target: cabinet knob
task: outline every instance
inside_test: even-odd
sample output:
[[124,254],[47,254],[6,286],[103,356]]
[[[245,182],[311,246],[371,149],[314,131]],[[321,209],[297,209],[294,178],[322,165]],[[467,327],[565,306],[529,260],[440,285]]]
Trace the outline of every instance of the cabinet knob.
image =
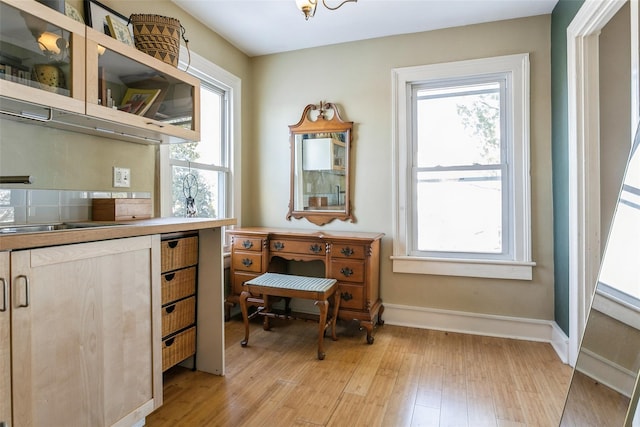
[[349,301],[349,300],[353,299],[353,295],[349,293],[345,292],[344,292],[340,294],[341,299],[345,301]]
[[249,249],[253,247],[253,243],[249,240],[244,240],[242,244],[245,249]]
[[283,250],[285,246],[284,243],[280,242],[275,242],[274,245],[275,250]]
[[354,252],[352,248],[349,247],[345,247],[341,249],[341,252],[344,256],[348,257],[354,254]]
[[311,252],[316,253],[316,254],[320,252],[322,248],[321,247],[318,243],[311,245],[309,249],[310,249]]
[[252,260],[248,258],[244,258],[243,260],[242,258],[242,264],[246,267],[252,266],[253,262]]
[[340,271],[344,276],[348,277],[352,275],[353,274],[353,270],[347,267],[342,267]]

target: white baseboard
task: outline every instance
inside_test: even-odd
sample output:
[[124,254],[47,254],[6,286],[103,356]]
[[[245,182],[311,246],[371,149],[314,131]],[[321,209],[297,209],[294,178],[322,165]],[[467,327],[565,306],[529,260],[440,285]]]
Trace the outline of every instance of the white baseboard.
[[593,379],[606,386],[622,394],[627,397],[631,397],[634,389],[636,378],[635,373],[610,361],[587,349],[583,348],[580,352],[578,360],[578,365],[576,369]]
[[552,321],[472,313],[390,304],[385,303],[382,318],[385,324],[410,327],[463,333],[550,343],[563,363],[568,363],[568,338],[556,323]]

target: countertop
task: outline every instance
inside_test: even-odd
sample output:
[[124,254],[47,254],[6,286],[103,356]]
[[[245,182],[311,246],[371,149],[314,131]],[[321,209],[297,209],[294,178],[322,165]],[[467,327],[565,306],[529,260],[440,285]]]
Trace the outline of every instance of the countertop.
[[108,222],[108,221],[95,222],[95,227],[12,234],[0,236],[0,251],[6,250],[27,249],[41,247],[112,239],[155,234],[164,234],[178,232],[191,231],[232,225],[236,225],[236,219],[180,218],[174,217],[141,220]]

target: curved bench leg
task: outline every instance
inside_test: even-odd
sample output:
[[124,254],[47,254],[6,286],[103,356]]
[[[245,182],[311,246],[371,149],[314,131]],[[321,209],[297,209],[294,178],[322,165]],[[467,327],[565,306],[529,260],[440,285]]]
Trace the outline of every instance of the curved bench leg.
[[324,333],[327,325],[327,317],[329,302],[326,300],[322,301],[315,301],[314,304],[318,307],[320,312],[319,327],[318,350],[318,359],[321,360],[325,359],[325,354],[323,346],[324,337]]
[[246,291],[243,291],[240,296],[239,300],[245,328],[245,338],[241,341],[241,345],[246,348],[249,338],[249,321],[247,305],[247,299],[250,295],[250,293]]

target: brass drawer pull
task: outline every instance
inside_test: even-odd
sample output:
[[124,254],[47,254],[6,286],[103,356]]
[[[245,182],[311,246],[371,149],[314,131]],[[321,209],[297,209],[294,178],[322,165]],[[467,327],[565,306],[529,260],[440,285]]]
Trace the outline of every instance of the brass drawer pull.
[[253,247],[253,243],[249,240],[244,240],[242,244],[245,249],[249,249]]
[[353,274],[353,270],[347,267],[342,267],[340,271],[344,276],[348,277],[352,275]]
[[169,248],[173,249],[176,248],[179,242],[178,240],[173,240],[175,241],[169,241],[168,244]]
[[345,301],[349,301],[349,300],[353,299],[353,295],[349,293],[345,292],[344,292],[340,294],[341,299]]
[[316,253],[316,254],[320,252],[322,248],[321,247],[318,243],[311,245],[309,249],[310,249],[311,252]]
[[250,267],[253,263],[253,261],[252,260],[248,258],[244,258],[243,260],[242,258],[242,264],[246,267]]
[[348,257],[354,254],[354,250],[349,247],[345,247],[341,249],[341,253],[345,256]]
[[164,277],[167,282],[172,281],[175,277],[175,273],[168,273],[170,274],[166,274]]
[[275,242],[274,245],[275,250],[283,250],[285,246],[284,243],[280,242]]
[[175,309],[176,308],[176,304],[173,304],[173,305],[165,307],[165,310],[167,314],[171,314]]

